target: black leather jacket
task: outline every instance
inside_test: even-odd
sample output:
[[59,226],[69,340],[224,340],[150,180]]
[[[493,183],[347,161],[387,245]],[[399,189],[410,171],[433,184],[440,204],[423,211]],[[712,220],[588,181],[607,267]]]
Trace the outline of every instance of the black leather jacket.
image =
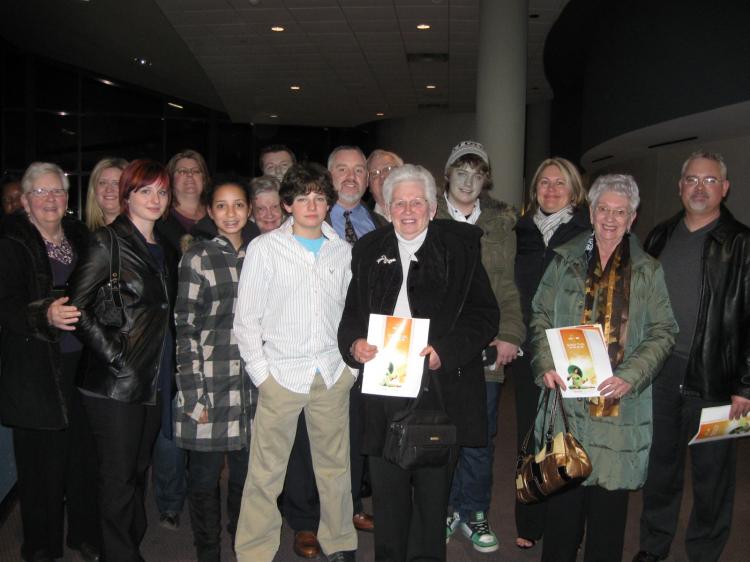
[[153,258],[144,240],[131,221],[122,214],[111,225],[119,242],[121,267],[120,284],[125,321],[121,329],[108,327],[100,323],[94,313],[99,288],[109,281],[110,253],[110,238],[105,228],[95,232],[87,259],[79,264],[70,281],[71,303],[82,311],[76,332],[80,340],[87,346],[88,352],[82,367],[81,388],[122,402],[155,404],[163,348],[167,331],[172,329],[172,309],[174,300],[176,275],[175,267],[176,259],[167,245],[161,244],[166,254],[164,273]]
[[[714,401],[727,401],[732,394],[750,399],[750,229],[736,220],[723,205],[718,224],[708,235],[703,249],[701,295],[698,315],[683,389],[699,393],[703,399]],[[684,210],[653,229],[645,241],[644,249],[657,259],[675,229],[684,216]]]

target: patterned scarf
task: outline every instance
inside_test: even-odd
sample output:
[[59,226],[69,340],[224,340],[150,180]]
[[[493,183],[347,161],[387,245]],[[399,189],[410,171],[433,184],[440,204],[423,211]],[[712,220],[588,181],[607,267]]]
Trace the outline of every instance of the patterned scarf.
[[65,265],[69,265],[72,264],[74,255],[73,249],[71,244],[64,236],[59,246],[47,240],[44,240],[48,257],[57,261]]
[[[623,361],[627,337],[631,272],[629,248],[629,234],[625,235],[611,256],[606,266],[602,268],[600,257],[593,233],[586,248],[586,254],[588,265],[582,323],[586,324],[597,323],[602,325],[611,365],[613,370]],[[606,416],[619,414],[619,400],[603,400],[592,399],[590,409],[591,415]],[[593,317],[596,302],[596,318]]]
[[569,222],[573,216],[573,207],[569,205],[552,214],[545,214],[539,207],[534,215],[533,220],[542,235],[546,247],[554,233],[560,225]]

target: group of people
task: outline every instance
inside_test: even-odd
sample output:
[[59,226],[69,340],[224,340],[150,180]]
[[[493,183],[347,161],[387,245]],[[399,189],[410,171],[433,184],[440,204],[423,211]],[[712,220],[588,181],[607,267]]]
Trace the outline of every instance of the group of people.
[[[585,537],[585,560],[621,560],[630,490],[644,489],[638,562],[666,559],[677,528],[688,439],[695,433],[702,408],[730,402],[733,419],[750,412],[750,231],[722,204],[730,186],[721,155],[699,151],[685,161],[678,184],[683,211],[654,229],[643,246],[630,231],[641,200],[635,178],[622,174],[600,175],[587,193],[577,168],[563,157],[543,160],[531,181],[524,214],[491,197],[492,171],[486,149],[474,140],[456,144],[446,162],[441,189],[429,171],[381,148],[366,157],[357,146],[339,146],[331,152],[326,166],[298,161],[288,147],[274,144],[260,152],[261,176],[248,183],[237,177],[211,177],[201,154],[188,149],[177,154],[165,165],[149,160],[102,159],[91,172],[83,224],[67,213],[69,180],[55,163],[32,163],[19,183],[2,185],[4,215],[0,224],[0,417],[13,431],[23,529],[22,559],[43,562],[63,556],[63,540],[86,561],[137,562],[146,526],[144,499],[149,465],[161,526],[176,529],[186,498],[198,561],[219,562],[222,530],[219,479],[227,465],[227,529],[240,562],[272,561],[278,549],[283,517],[294,531],[294,552],[302,558],[355,561],[358,531],[373,532],[376,561],[446,560],[446,543],[460,533],[482,554],[499,550],[498,539],[489,522],[499,397],[507,372],[513,377],[519,439],[535,424],[537,440],[548,417],[542,390],[569,385],[566,373],[556,373],[545,330],[591,323],[601,324],[614,376],[599,385],[600,398],[563,400],[570,428],[590,456],[594,472],[580,485],[533,505],[516,504],[517,548],[530,549],[542,538],[541,560],[574,561]],[[685,543],[690,560],[718,560],[731,528],[736,449],[724,440],[691,448],[694,503]],[[420,394],[416,400],[363,393],[361,372],[380,350],[367,339],[371,314],[430,319]],[[389,423],[407,408],[444,411],[457,430],[446,464],[405,469],[383,457]],[[373,514],[365,512],[362,497],[371,492]]]

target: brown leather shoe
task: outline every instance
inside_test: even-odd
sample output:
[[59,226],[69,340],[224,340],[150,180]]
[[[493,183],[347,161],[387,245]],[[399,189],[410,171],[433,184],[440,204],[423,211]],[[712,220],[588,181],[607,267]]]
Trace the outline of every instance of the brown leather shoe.
[[300,557],[309,559],[316,558],[320,552],[320,546],[317,540],[316,533],[311,531],[298,531],[295,532],[293,549],[296,555]]
[[374,528],[374,521],[373,516],[365,512],[361,512],[353,515],[352,521],[355,528],[359,531],[369,532],[373,532]]

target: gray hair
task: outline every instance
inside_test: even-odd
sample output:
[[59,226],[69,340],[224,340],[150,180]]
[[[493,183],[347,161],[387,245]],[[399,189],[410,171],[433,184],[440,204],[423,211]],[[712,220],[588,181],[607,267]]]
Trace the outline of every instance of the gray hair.
[[404,164],[402,158],[393,152],[381,149],[375,149],[368,157],[366,162],[369,170],[370,163],[376,158],[379,157],[391,157],[395,161],[397,166],[403,166]]
[[278,193],[280,189],[280,181],[274,176],[266,175],[254,178],[250,182],[251,195],[253,202],[259,194],[269,192],[274,192]]
[[597,205],[600,197],[607,192],[613,192],[626,197],[629,205],[631,214],[635,212],[639,206],[640,200],[638,187],[634,179],[631,175],[623,174],[610,174],[600,176],[595,180],[588,193],[588,198],[589,204],[592,209]]
[[681,170],[681,178],[685,173],[687,168],[693,160],[701,158],[711,160],[715,162],[720,166],[721,180],[726,180],[728,171],[726,164],[722,155],[718,153],[701,150],[694,152],[684,161]]
[[69,191],[69,180],[61,168],[57,164],[46,162],[33,162],[26,170],[21,180],[22,192],[26,195],[33,187],[36,180],[41,176],[47,174],[54,174],[58,175],[62,186],[65,191]]
[[349,145],[341,145],[333,149],[328,158],[327,163],[327,170],[332,171],[333,164],[336,154],[341,151],[350,150],[358,152],[361,156],[366,165],[367,159],[364,154],[362,150],[357,146]]
[[385,204],[389,207],[392,201],[393,192],[395,188],[399,183],[408,182],[419,182],[423,184],[425,193],[425,198],[429,203],[431,210],[435,210],[437,206],[437,190],[435,180],[432,174],[425,168],[418,165],[406,164],[393,169],[383,184],[383,196]]

